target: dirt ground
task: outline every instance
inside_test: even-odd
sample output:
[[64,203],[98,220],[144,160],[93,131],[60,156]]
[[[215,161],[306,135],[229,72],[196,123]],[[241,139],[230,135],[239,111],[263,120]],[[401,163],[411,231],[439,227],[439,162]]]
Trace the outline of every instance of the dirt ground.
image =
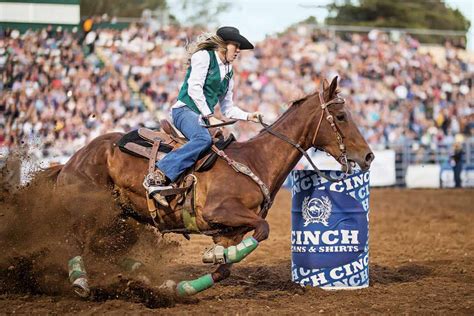
[[[30,289],[13,294],[5,286],[0,293],[0,313],[57,314],[71,313],[90,314],[144,313],[171,314],[264,314],[268,313],[287,314],[342,313],[439,313],[474,314],[474,190],[428,190],[372,189],[370,219],[370,287],[362,290],[346,291],[326,291],[315,288],[302,288],[290,282],[290,193],[285,190],[280,191],[268,217],[271,229],[270,236],[256,251],[242,262],[234,265],[231,277],[210,289],[188,300],[160,302],[168,298],[145,293],[123,296],[103,295],[98,299],[86,301],[76,298],[66,291],[46,295]],[[166,247],[157,248],[161,253],[158,259],[138,258],[162,276],[177,280],[195,278],[213,270],[200,262],[202,251],[212,243],[208,237],[192,236],[189,242],[182,237],[166,235],[161,243],[166,243]],[[136,297],[146,297],[145,301]]]

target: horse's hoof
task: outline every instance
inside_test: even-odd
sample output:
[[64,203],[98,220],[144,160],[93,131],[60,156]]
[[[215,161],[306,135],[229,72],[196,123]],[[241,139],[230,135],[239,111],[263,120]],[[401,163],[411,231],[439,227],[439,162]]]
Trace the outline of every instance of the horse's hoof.
[[159,286],[159,289],[174,294],[176,293],[177,285],[177,284],[175,281],[171,280],[166,280],[164,283]]
[[72,285],[75,293],[82,298],[87,298],[90,294],[90,290],[87,279],[83,277],[80,277],[74,281]]

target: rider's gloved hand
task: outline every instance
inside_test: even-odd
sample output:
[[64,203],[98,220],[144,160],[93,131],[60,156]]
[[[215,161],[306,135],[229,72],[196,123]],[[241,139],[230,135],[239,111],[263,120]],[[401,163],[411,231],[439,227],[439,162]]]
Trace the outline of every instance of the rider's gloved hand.
[[249,121],[256,122],[254,123],[259,123],[260,121],[259,122],[259,117],[262,117],[263,120],[263,114],[261,112],[257,111],[256,112],[250,113],[248,114],[247,119]]

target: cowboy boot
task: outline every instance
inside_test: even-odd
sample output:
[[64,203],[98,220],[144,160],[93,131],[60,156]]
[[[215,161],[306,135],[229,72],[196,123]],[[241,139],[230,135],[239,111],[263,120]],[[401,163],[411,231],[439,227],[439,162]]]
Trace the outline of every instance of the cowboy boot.
[[162,171],[156,168],[154,171],[147,174],[143,183],[143,185],[147,191],[147,194],[151,197],[157,202],[161,205],[168,207],[169,205],[168,201],[167,201],[165,196],[161,195],[161,192],[166,190],[174,188],[170,185],[166,185],[166,177]]

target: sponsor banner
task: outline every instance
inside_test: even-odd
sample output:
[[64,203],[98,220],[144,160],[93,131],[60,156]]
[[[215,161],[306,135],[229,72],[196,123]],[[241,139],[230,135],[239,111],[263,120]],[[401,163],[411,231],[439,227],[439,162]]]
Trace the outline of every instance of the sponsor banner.
[[30,1],[19,1],[15,2],[3,1],[0,2],[0,21],[5,22],[28,23],[59,24],[66,24],[77,25],[80,21],[80,2],[67,4],[68,0],[63,3],[59,3],[52,0],[50,4],[45,0],[43,4],[42,1],[31,1],[31,3],[26,3]]
[[395,168],[396,160],[395,162],[396,155],[394,150],[378,150],[374,151],[375,157],[370,168],[370,183],[371,187],[386,186],[392,186],[396,184],[396,166]]
[[424,164],[420,165],[409,165],[405,177],[406,188],[440,188],[441,184],[440,176],[441,172],[441,166],[437,164]]
[[[363,288],[369,286],[368,255],[368,237],[369,191],[370,176],[369,172],[357,172],[338,182],[333,183],[317,175],[314,171],[301,170],[291,172],[292,182],[292,224],[291,241],[292,263],[292,280],[304,286],[308,285],[331,289]],[[341,178],[341,171],[322,171],[334,178]]]

